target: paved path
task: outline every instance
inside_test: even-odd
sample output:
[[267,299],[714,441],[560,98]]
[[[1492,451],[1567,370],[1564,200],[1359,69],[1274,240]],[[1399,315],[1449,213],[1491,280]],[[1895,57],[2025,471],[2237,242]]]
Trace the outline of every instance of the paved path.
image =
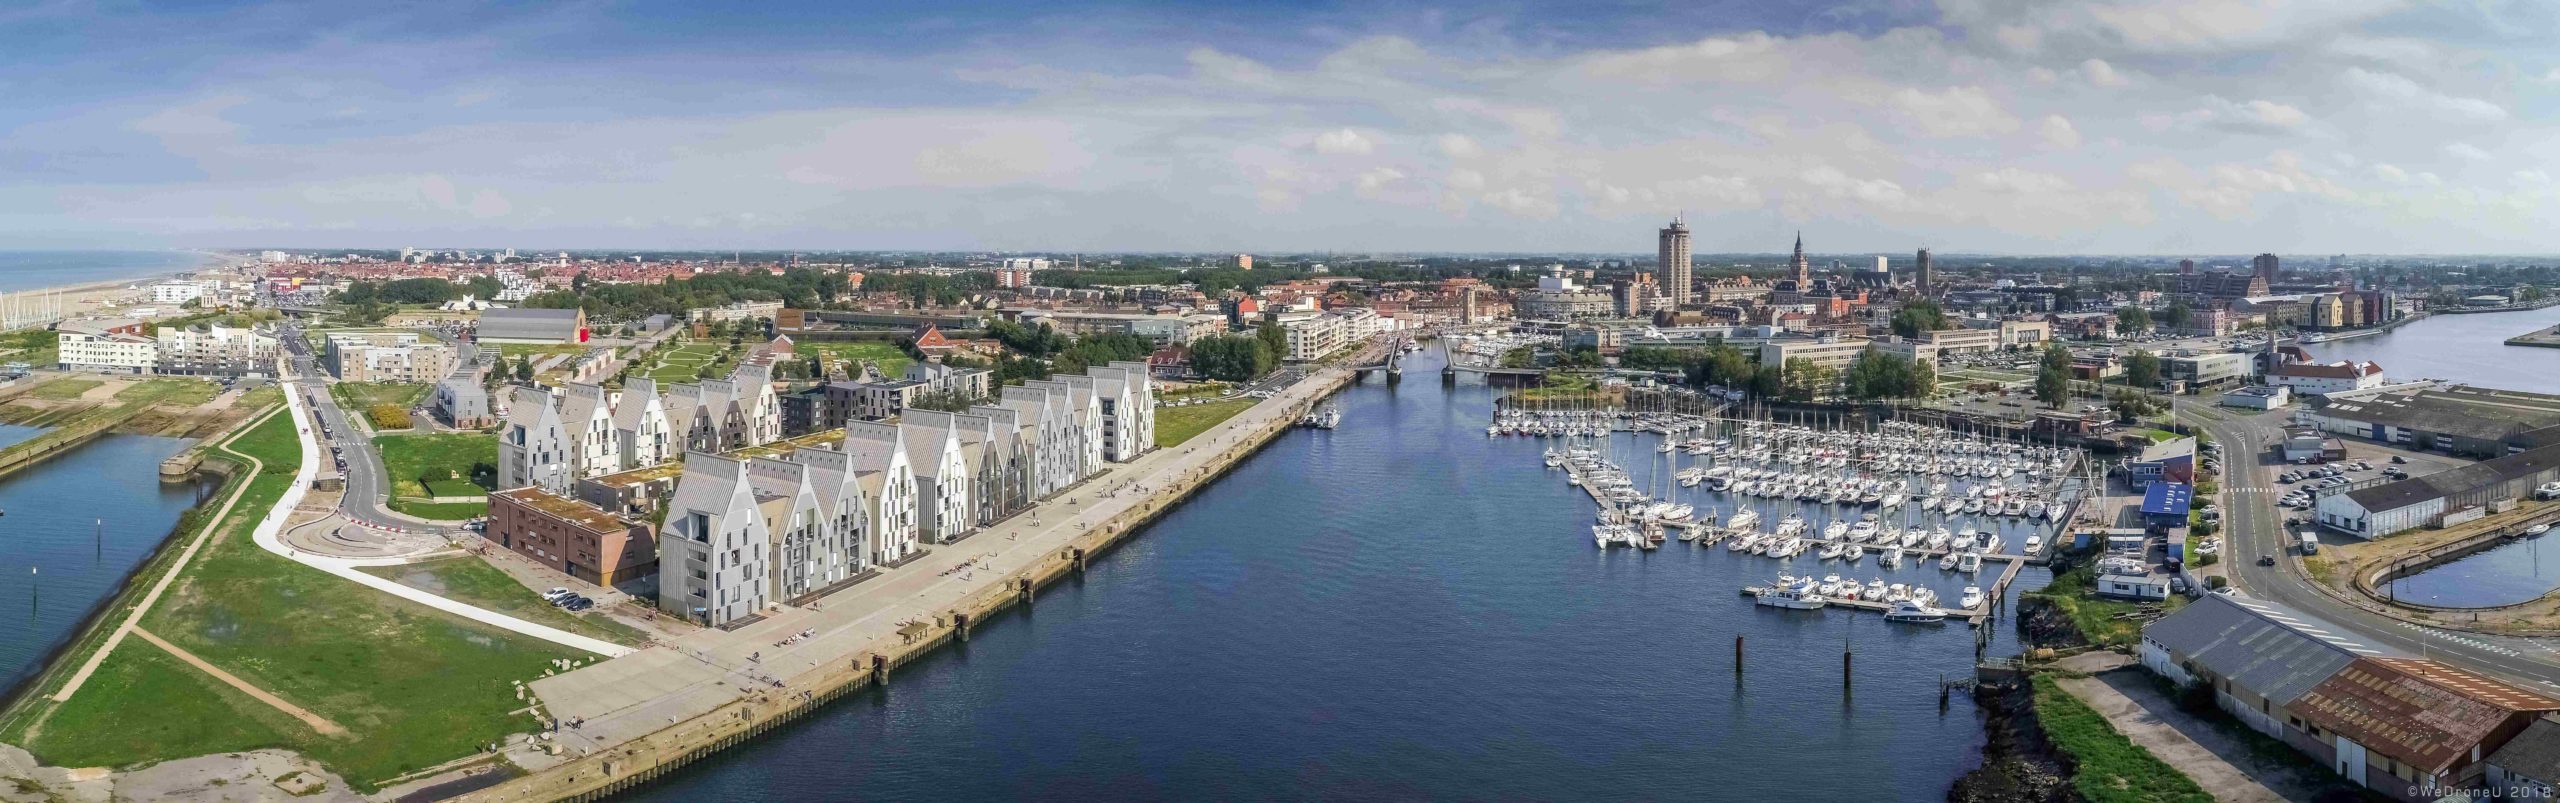
[[2273,803],[2315,799],[2319,787],[2299,783],[2296,768],[2269,764],[2252,757],[2248,744],[2179,709],[2173,701],[2160,694],[2140,666],[2125,666],[2085,677],[2056,679],[2057,685],[2091,707],[2131,741],[2189,777],[2218,800],[2230,803]]
[[157,646],[199,670],[259,701],[297,718],[324,735],[343,736],[348,732],[343,726],[284,700],[246,681],[143,629],[135,628],[133,633],[146,641]]
[[360,571],[358,567],[399,565],[412,562],[413,558],[397,557],[357,559],[320,556],[290,547],[281,538],[289,518],[317,475],[322,450],[317,444],[304,399],[299,393],[286,393],[287,410],[293,417],[303,458],[293,484],[254,530],[254,542],[273,553],[374,589],[445,612],[521,634],[610,657],[632,653],[628,647],[542,625],[438,596]]
[[[138,629],[140,621],[173,582],[190,564],[192,559],[220,528],[250,484],[242,480],[220,508],[182,551],[168,571],[160,577],[127,617],[87,659],[51,698],[57,703],[69,700],[128,634]],[[278,413],[270,413],[240,427],[229,440],[234,440]],[[262,468],[262,463],[254,458],[233,452],[249,462],[248,476],[254,477]]]

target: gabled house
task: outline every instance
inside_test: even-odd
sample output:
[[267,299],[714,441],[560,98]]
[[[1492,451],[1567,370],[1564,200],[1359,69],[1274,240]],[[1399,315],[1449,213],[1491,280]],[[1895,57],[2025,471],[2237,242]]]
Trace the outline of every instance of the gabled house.
[[598,476],[620,470],[622,450],[614,424],[611,399],[605,389],[596,384],[570,384],[558,396],[560,425],[566,437],[573,479]]
[[573,480],[572,445],[560,419],[557,398],[539,387],[509,387],[510,399],[507,423],[499,438],[498,484],[500,490],[538,486],[555,495],[566,495]]
[[952,414],[937,411],[908,410],[898,428],[916,481],[920,528],[924,538],[931,543],[947,543],[976,528],[974,508],[969,502],[970,466],[962,451]]
[[860,485],[861,498],[868,504],[871,563],[886,565],[896,564],[917,554],[921,551],[917,485],[898,426],[883,423],[857,421],[848,423],[840,448],[847,454]]
[[771,538],[745,462],[712,454],[694,453],[685,457],[685,474],[670,502],[660,546],[660,610],[714,628],[759,613],[769,603],[773,582],[769,566]]
[[769,540],[769,600],[776,602],[788,601],[817,591],[850,576],[845,563],[837,551],[833,532],[822,515],[806,464],[757,456],[745,461],[752,496]]
[[870,569],[873,564],[869,509],[860,479],[849,453],[834,449],[808,448],[793,451],[784,458],[808,467],[808,475],[822,521],[834,536],[824,547],[842,567],[844,580]]
[[680,444],[671,429],[664,402],[659,395],[653,380],[642,377],[628,380],[614,408],[613,424],[616,440],[622,450],[618,463],[623,470],[648,467],[669,461],[679,454]]

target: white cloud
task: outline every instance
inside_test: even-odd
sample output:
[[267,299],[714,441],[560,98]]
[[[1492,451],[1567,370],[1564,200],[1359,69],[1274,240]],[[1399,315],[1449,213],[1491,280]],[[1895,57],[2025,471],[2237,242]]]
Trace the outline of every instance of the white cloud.
[[1973,137],[2015,131],[2020,122],[1980,87],[1960,86],[1934,92],[1913,88],[1900,89],[1891,95],[1891,102],[1920,130],[1934,137]]
[[1475,140],[1463,134],[1442,134],[1436,141],[1439,148],[1443,154],[1452,159],[1474,159],[1484,155],[1484,150]]
[[2110,64],[2102,59],[2091,58],[2084,61],[2078,69],[2079,74],[2092,85],[2103,87],[2119,87],[2128,85],[2130,81]]
[[2374,101],[2420,112],[2420,121],[2438,121],[2470,124],[2500,122],[2508,118],[2505,108],[2481,99],[2447,95],[2421,86],[2406,76],[2351,67],[2342,74],[2342,80],[2351,88]]
[[2482,162],[2487,161],[2493,158],[2491,154],[2479,147],[2466,143],[2456,142],[2444,146],[2444,153],[2453,157],[2467,161]]
[[1317,152],[1332,155],[1368,155],[1374,151],[1374,142],[1355,130],[1348,127],[1320,133],[1314,138],[1313,146]]
[[2077,148],[2082,142],[2081,135],[2069,120],[2059,115],[2048,115],[2039,123],[2038,134],[2048,146],[2063,149]]

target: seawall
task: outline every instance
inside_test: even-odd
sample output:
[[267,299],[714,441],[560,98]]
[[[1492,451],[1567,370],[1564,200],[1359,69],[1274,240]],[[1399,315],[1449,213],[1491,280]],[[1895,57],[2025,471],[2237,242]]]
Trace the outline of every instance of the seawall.
[[1306,379],[1305,393],[1263,402],[1280,405],[1281,414],[1267,417],[1264,424],[1243,432],[1215,426],[1191,441],[1214,444],[1221,435],[1238,435],[1237,443],[1214,455],[1205,466],[1164,482],[1153,494],[1024,568],[990,576],[960,601],[895,638],[873,640],[850,660],[786,678],[785,687],[765,690],[606,749],[454,798],[469,801],[593,801],[645,784],[718,751],[743,744],[820,709],[831,702],[873,686],[892,684],[897,669],[952,641],[966,641],[974,627],[1014,606],[1033,604],[1039,590],[1082,572],[1088,564],[1279,437],[1324,399],[1356,380],[1356,372],[1333,368]]

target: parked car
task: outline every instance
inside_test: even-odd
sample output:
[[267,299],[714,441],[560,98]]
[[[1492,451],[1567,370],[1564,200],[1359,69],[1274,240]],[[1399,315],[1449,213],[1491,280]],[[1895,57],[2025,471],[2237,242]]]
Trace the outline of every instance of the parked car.
[[566,610],[573,611],[583,611],[593,607],[593,603],[591,599],[583,597],[576,597],[563,606]]
[[2395,464],[2405,464],[2408,462],[2405,456],[2397,455],[2393,455],[2390,459],[2390,463]]
[[541,596],[546,600],[556,603],[563,599],[576,596],[575,592],[563,587],[554,587],[543,592]]

